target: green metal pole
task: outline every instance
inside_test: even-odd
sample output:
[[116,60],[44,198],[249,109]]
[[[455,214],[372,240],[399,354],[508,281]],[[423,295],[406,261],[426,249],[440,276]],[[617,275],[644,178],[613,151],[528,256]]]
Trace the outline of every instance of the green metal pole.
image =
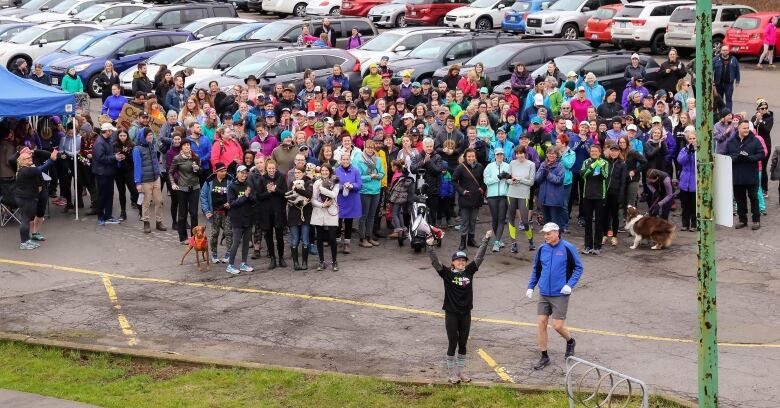
[[712,141],[713,121],[713,65],[711,0],[696,0],[696,65],[695,83],[696,87],[697,169],[697,210],[699,231],[698,236],[698,314],[699,320],[698,341],[699,407],[714,408],[718,407],[718,360],[717,337],[716,269],[715,260],[715,232],[713,202],[713,145]]

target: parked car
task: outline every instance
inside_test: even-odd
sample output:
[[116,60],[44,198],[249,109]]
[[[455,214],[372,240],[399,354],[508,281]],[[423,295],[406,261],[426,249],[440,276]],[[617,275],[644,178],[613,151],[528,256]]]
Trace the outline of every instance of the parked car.
[[405,18],[407,25],[433,25],[440,26],[444,25],[444,19],[446,14],[452,10],[470,4],[471,0],[408,0],[405,12]]
[[527,16],[535,12],[547,9],[555,0],[520,0],[515,2],[512,6],[505,10],[501,27],[504,32],[517,33],[524,34],[526,31]]
[[233,42],[221,42],[200,50],[178,64],[168,67],[173,72],[177,72],[188,68],[192,70],[192,74],[187,77],[188,88],[192,89],[194,85],[202,79],[211,78],[218,76],[223,72],[248,58],[259,51],[269,49],[279,49],[290,45],[289,43],[279,42],[255,41],[237,41]]
[[246,2],[248,11],[253,12],[261,12],[262,10],[262,0],[247,0]]
[[219,41],[229,41],[246,40],[255,32],[264,26],[268,24],[268,22],[263,21],[261,22],[256,22],[241,24],[226,30],[213,38]]
[[305,11],[306,15],[321,16],[337,16],[341,14],[341,0],[316,0],[308,4]]
[[118,26],[131,23],[134,19],[140,15],[145,9],[141,10],[138,10],[130,13],[110,23],[105,23],[102,25]]
[[310,0],[262,0],[262,9],[264,12],[276,14],[284,16],[289,15],[297,17],[306,17],[306,8]]
[[79,54],[97,41],[122,31],[123,30],[109,29],[89,31],[83,33],[66,42],[54,51],[43,56],[33,62],[42,64],[44,71],[48,71],[48,67],[53,61],[70,56]]
[[38,13],[43,12],[58,4],[60,0],[30,0],[30,1],[18,7],[11,7],[6,9],[0,10],[0,16],[22,18]]
[[[151,79],[155,77],[161,65],[165,65],[170,67],[181,63],[201,49],[217,44],[219,41],[211,40],[201,40],[199,41],[190,41],[178,44],[164,50],[156,54],[147,60],[147,76]],[[129,94],[132,88],[133,75],[137,72],[137,67],[133,66],[123,71],[119,71],[120,84],[124,92]]]
[[[271,22],[251,35],[249,39],[272,41],[296,42],[299,35],[301,34],[303,26],[308,26],[312,36],[322,25],[322,18],[315,18],[293,19],[288,18]],[[366,18],[343,16],[329,18],[331,26],[335,32],[337,37],[336,43],[333,47],[344,48],[353,27],[357,27],[364,41],[368,41],[378,34],[376,27]]]
[[94,23],[66,22],[50,22],[26,28],[4,42],[0,44],[0,66],[5,66],[10,70],[13,66],[12,64],[19,58],[23,58],[27,61],[28,66],[32,66],[32,62],[56,49],[61,45],[80,34],[88,31],[97,30],[102,27]]
[[584,32],[587,21],[596,11],[599,7],[612,4],[624,3],[629,0],[559,0],[544,10],[533,13],[528,16],[526,26],[526,34],[531,36],[554,37],[560,37],[566,39],[578,39]]
[[298,90],[303,86],[303,73],[308,69],[312,69],[316,76],[315,84],[324,87],[327,78],[331,73],[334,65],[340,65],[344,74],[348,77],[351,89],[354,93],[359,89],[361,78],[359,72],[359,61],[348,51],[339,49],[313,48],[290,48],[282,50],[267,50],[256,53],[219,76],[202,80],[195,84],[194,88],[207,88],[209,81],[216,79],[222,89],[227,89],[234,84],[244,84],[244,80],[250,75],[256,75],[260,86],[280,84],[294,84]]
[[399,83],[403,72],[410,72],[413,80],[418,81],[427,78],[431,78],[436,70],[443,66],[448,66],[452,64],[458,64],[491,47],[501,44],[517,42],[521,40],[518,36],[503,34],[473,32],[475,33],[456,33],[446,34],[426,41],[417,47],[405,57],[399,58],[389,63],[389,67],[394,71],[393,82]]
[[116,33],[97,41],[79,54],[67,56],[50,62],[49,71],[53,85],[57,85],[63,77],[68,66],[74,66],[78,75],[84,84],[85,91],[93,97],[100,97],[101,87],[97,82],[97,78],[104,67],[106,61],[111,61],[116,71],[121,72],[154,55],[164,49],[183,42],[196,39],[191,33],[182,31],[152,30],[133,30]]
[[10,38],[16,34],[29,27],[35,24],[28,22],[18,22],[16,23],[9,23],[0,25],[0,42],[6,41]]
[[0,16],[0,25],[5,24],[18,23],[27,22],[27,21],[21,18],[16,17]]
[[383,32],[357,49],[351,50],[352,54],[361,62],[362,72],[364,75],[368,72],[370,64],[375,63],[379,63],[382,56],[387,56],[391,61],[407,55],[418,46],[429,39],[438,37],[448,33],[467,33],[468,31],[464,29],[457,29],[437,27],[406,27]]
[[88,21],[100,23],[104,25],[109,25],[121,18],[136,11],[144,10],[152,6],[138,2],[125,2],[123,3],[113,3],[97,4],[90,6],[73,16],[73,19],[81,21]]
[[249,7],[249,1],[247,0],[233,0],[229,3],[233,4],[236,9],[236,10],[247,11],[251,11]]
[[388,3],[375,6],[370,9],[367,16],[375,25],[392,28],[393,27],[399,28],[406,27],[405,14],[407,0],[393,0]]
[[445,15],[444,24],[451,27],[481,30],[487,30],[500,27],[503,20],[503,16],[506,9],[514,4],[516,0],[475,0],[474,2],[464,7],[457,8],[449,12]]
[[89,7],[96,4],[104,4],[115,0],[65,0],[58,3],[49,10],[24,17],[25,20],[38,23],[53,21],[61,21],[69,19]]
[[613,17],[623,8],[623,4],[604,5],[596,11],[591,18],[587,20],[584,38],[589,41],[593,47],[597,47],[604,43],[612,43],[612,36],[611,32],[613,23],[614,22]]
[[194,21],[181,28],[181,30],[190,32],[198,39],[210,39],[223,32],[228,29],[235,27],[239,25],[254,22],[254,20],[239,18],[211,17],[213,18],[205,18]]
[[341,14],[346,15],[355,16],[366,17],[372,8],[379,5],[386,4],[389,0],[343,0],[341,7]]
[[[696,47],[695,34],[696,17],[695,6],[680,6],[671,15],[664,38],[666,45],[675,47],[680,54],[688,55],[694,52]],[[757,12],[751,7],[743,5],[721,4],[713,4],[712,9],[712,42],[714,50],[719,50],[722,44],[728,30],[737,20],[741,15]]]
[[[484,74],[490,79],[491,83],[500,83],[509,79],[517,64],[524,64],[528,70],[532,71],[541,66],[545,66],[548,61],[573,51],[592,49],[586,43],[579,41],[527,40],[521,42],[505,44],[489,48],[483,51],[461,64],[461,75],[465,75],[472,70],[477,63],[482,63],[484,67]],[[447,74],[449,67],[444,67],[437,69],[433,75],[434,80],[443,79]]]
[[[624,77],[625,67],[630,64],[630,58],[633,52],[623,50],[608,52],[596,49],[575,51],[553,59],[557,67],[563,72],[577,72],[581,78],[591,71],[596,75],[598,83],[606,89],[616,90],[619,102],[627,83]],[[660,66],[651,55],[640,54],[640,64],[645,65],[646,75],[644,85],[652,94],[658,89],[656,82]],[[545,63],[531,74],[534,78],[544,73],[547,68]],[[494,92],[503,90],[505,83],[494,88]]]
[[128,23],[124,24],[112,24],[112,26],[121,28],[178,29],[194,21],[206,18],[213,17],[231,18],[238,17],[237,13],[233,5],[229,3],[203,2],[192,2],[158,6],[153,7],[143,11]]
[[664,37],[669,20],[673,12],[677,7],[687,5],[695,5],[695,3],[685,0],[674,0],[665,2],[653,1],[645,1],[628,4],[615,15],[612,30],[613,44],[623,48],[630,48],[637,49],[648,45],[653,54],[665,54],[668,50]]
[[731,54],[738,55],[746,55],[759,57],[763,49],[763,32],[772,17],[778,17],[777,28],[778,44],[780,44],[780,12],[777,11],[773,12],[761,12],[742,15],[727,32],[723,44],[729,46]]

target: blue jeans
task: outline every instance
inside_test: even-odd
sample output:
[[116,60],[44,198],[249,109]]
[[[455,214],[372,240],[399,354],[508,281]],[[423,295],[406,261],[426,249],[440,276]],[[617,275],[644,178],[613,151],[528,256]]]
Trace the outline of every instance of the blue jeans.
[[302,224],[304,225],[290,226],[290,244],[292,248],[295,248],[302,242],[305,247],[308,247],[310,243],[309,241],[310,233],[310,224]]
[[563,229],[562,225],[564,224],[565,207],[550,206],[544,205],[542,207],[543,215],[545,219],[545,222],[553,222]]
[[404,220],[403,216],[404,212],[404,204],[393,203],[392,210],[392,224],[395,231],[402,231],[404,228]]
[[374,220],[379,203],[380,195],[378,194],[361,194],[362,215],[359,220],[358,231],[361,239],[372,239],[373,235]]
[[734,90],[734,84],[733,82],[730,84],[716,84],[716,89],[721,96],[724,100],[726,107],[730,110],[732,110],[733,103],[732,102],[732,98]]

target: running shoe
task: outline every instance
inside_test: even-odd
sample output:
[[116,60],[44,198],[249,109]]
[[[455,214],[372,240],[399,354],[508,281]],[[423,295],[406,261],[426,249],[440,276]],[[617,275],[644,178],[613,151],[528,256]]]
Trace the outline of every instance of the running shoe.
[[504,248],[505,246],[506,245],[502,242],[504,241],[498,241],[499,245],[500,248]]
[[120,221],[117,219],[112,217],[111,219],[105,220],[105,224],[114,225],[120,224]]
[[492,252],[499,252],[500,248],[500,245],[498,241],[495,241],[492,248]]
[[593,249],[591,252],[592,255],[600,255],[601,249]]
[[31,234],[31,239],[34,241],[44,241],[46,240],[44,235],[42,233],[38,232]]
[[512,253],[516,253],[518,252],[517,243],[515,242],[513,242],[511,246],[511,248],[510,252]]
[[100,218],[97,222],[98,226],[105,226],[106,224],[105,220],[100,220]]
[[239,267],[239,270],[242,272],[250,272],[254,271],[254,268],[245,263],[241,263]]
[[590,248],[586,247],[580,252],[583,254],[591,254],[593,250]]
[[228,264],[230,261],[230,256],[229,252],[226,252],[221,261],[223,263],[224,263]]
[[238,275],[240,272],[240,270],[236,268],[236,267],[232,265],[228,265],[226,269],[226,272],[233,275]]
[[22,243],[20,243],[19,249],[22,250],[33,250],[39,247],[30,240],[27,241]]
[[210,259],[210,260],[212,264],[216,264],[220,263],[220,259],[219,258],[215,256],[211,256]]

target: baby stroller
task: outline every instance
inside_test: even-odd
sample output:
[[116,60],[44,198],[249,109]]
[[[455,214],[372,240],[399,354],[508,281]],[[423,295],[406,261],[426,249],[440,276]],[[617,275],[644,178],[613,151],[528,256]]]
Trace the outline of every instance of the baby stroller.
[[438,228],[430,226],[428,222],[428,208],[426,203],[427,197],[427,186],[424,180],[425,169],[419,169],[416,174],[416,182],[414,186],[414,194],[411,201],[410,212],[409,237],[410,245],[415,253],[420,253],[425,246],[427,238],[432,235],[435,239],[438,246],[440,246],[445,232]]

